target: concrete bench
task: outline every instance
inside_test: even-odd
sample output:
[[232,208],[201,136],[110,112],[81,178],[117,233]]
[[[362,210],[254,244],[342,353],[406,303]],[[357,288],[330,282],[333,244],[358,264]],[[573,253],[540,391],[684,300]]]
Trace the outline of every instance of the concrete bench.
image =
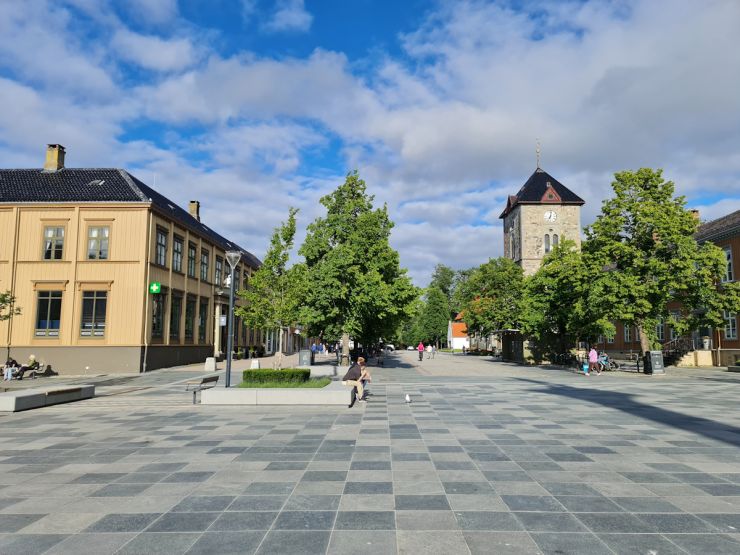
[[7,391],[0,394],[0,412],[15,412],[86,399],[94,397],[96,388],[92,385],[82,385],[80,386],[58,386],[12,391]]
[[201,391],[215,387],[219,379],[219,375],[215,375],[211,376],[207,376],[197,380],[191,380],[186,382],[186,391],[193,391],[193,404],[196,404],[196,396],[198,391]]
[[350,388],[337,381],[333,381],[324,388],[226,388],[212,389],[201,394],[201,404],[218,405],[320,405],[324,406],[331,405],[348,405],[350,401]]

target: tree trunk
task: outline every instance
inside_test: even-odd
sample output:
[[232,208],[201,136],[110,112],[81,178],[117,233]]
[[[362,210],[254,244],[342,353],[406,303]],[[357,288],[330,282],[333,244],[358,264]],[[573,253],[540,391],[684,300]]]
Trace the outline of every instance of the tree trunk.
[[280,323],[279,332],[279,342],[277,362],[277,369],[282,369],[283,344],[283,328]]
[[342,354],[340,364],[343,365],[349,365],[349,333],[342,333]]
[[646,352],[651,350],[651,346],[649,338],[641,323],[637,325],[637,329],[640,342],[641,350],[641,355],[644,355]]

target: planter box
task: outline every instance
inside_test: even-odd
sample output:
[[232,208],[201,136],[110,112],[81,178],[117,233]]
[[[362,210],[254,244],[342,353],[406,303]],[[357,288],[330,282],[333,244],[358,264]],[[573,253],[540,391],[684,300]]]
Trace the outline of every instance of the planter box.
[[201,404],[208,405],[340,405],[348,405],[351,397],[351,388],[344,386],[339,382],[332,382],[324,388],[224,388],[217,387],[205,390],[201,393]]
[[94,397],[95,389],[94,385],[83,385],[79,386],[62,386],[20,390],[0,393],[0,411],[5,412],[15,412],[75,401],[86,399]]

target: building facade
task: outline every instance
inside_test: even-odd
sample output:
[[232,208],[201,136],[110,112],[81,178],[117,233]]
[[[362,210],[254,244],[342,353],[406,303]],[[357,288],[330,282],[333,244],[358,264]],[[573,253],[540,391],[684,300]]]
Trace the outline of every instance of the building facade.
[[[197,362],[225,352],[228,306],[228,288],[223,283],[230,271],[225,253],[238,250],[240,259],[235,272],[237,289],[245,286],[251,274],[261,262],[249,252],[215,232],[200,221],[198,202],[192,201],[187,212],[124,170],[64,168],[64,146],[49,145],[44,169],[0,170],[0,291],[10,291],[22,313],[0,324],[0,337],[6,338],[12,357],[21,360],[32,354],[61,373],[134,372]],[[273,338],[261,331],[249,329],[237,320],[234,331],[236,351],[255,346],[265,350]]]

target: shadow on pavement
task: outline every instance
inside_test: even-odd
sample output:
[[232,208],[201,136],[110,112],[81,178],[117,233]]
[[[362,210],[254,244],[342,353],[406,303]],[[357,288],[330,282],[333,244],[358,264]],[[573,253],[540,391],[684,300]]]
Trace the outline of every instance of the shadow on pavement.
[[619,410],[638,417],[674,427],[735,446],[740,446],[740,428],[704,418],[692,416],[639,402],[635,400],[631,394],[619,392],[577,388],[564,385],[558,385],[526,378],[515,378],[519,381],[527,382],[543,386],[538,392],[580,400]]

